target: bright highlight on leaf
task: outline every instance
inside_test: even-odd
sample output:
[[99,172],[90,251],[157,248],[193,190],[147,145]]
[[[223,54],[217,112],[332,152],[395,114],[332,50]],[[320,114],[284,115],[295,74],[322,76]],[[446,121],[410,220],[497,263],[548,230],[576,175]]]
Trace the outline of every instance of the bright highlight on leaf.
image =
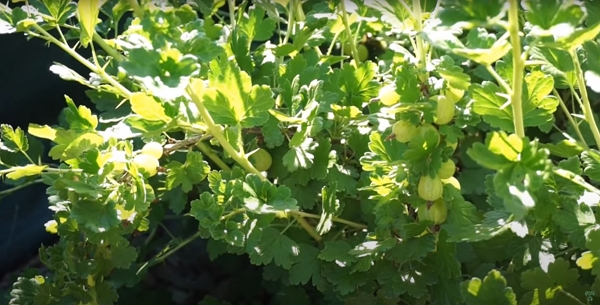
[[91,41],[95,32],[95,27],[99,21],[98,16],[100,8],[107,0],[80,0],[77,5],[77,9],[78,17],[80,22],[81,30],[81,35],[80,40],[85,48]]
[[149,95],[145,93],[141,92],[136,92],[131,95],[130,102],[133,112],[137,114],[146,120],[153,121],[159,121],[168,122],[172,119],[166,115],[164,107],[156,99]]
[[26,177],[38,175],[42,173],[47,166],[42,166],[30,164],[25,166],[19,167],[14,167],[15,171],[11,172],[6,175],[6,177],[13,180],[17,180]]

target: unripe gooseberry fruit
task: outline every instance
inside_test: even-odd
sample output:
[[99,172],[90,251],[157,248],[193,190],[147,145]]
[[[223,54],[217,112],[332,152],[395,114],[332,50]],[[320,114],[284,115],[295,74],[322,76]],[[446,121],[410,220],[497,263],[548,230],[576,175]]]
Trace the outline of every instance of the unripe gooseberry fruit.
[[146,144],[145,144],[141,150],[141,153],[144,154],[152,156],[158,159],[160,159],[163,155],[163,148],[161,144],[157,142],[150,142]]
[[464,95],[465,91],[461,89],[457,89],[449,86],[445,89],[447,90],[443,90],[442,94],[448,97],[449,99],[455,103],[456,103],[461,100]]
[[352,46],[350,41],[346,41],[344,45],[344,55],[346,55],[351,56],[352,52],[351,46]]
[[[364,44],[360,43],[359,42],[356,46],[358,53],[358,57],[359,62],[363,62],[368,59],[369,55],[369,53],[368,49]],[[345,43],[344,48],[344,54],[349,56],[353,56],[352,55],[351,41],[350,43],[349,41]]]
[[443,95],[439,95],[432,98],[437,102],[436,114],[436,118],[434,122],[438,125],[444,125],[450,122],[454,118],[455,110],[455,103],[449,98]]
[[425,207],[419,208],[418,212],[418,216],[419,220],[428,221],[432,221],[435,225],[442,224],[447,218],[448,212],[447,207],[444,200],[440,198],[440,199],[434,201],[430,207]]
[[409,142],[415,135],[417,132],[418,128],[410,122],[408,121],[400,120],[395,123],[392,128],[392,131],[395,136],[395,138],[398,142],[403,143]]
[[431,124],[427,123],[422,125],[418,128],[417,133],[424,139],[435,139],[431,143],[427,140],[427,144],[433,146],[431,147],[436,147],[440,144],[441,138],[439,132],[436,127],[435,127]]
[[459,181],[454,177],[449,177],[451,178],[443,179],[442,178],[442,182],[445,186],[445,184],[449,184],[456,188],[456,189],[461,190],[461,186]]
[[447,140],[446,139],[447,146],[451,148],[452,148],[453,151],[455,151],[458,145],[458,142],[451,142]]
[[436,177],[432,178],[427,175],[421,177],[418,186],[418,195],[423,199],[427,201],[434,201],[442,197],[443,193],[443,184],[440,178],[436,176]]
[[395,104],[399,101],[400,97],[400,95],[396,92],[396,88],[394,84],[388,84],[381,88],[379,92],[379,96],[378,96],[381,103],[386,106],[390,106]]
[[450,159],[449,160],[443,163],[442,163],[441,167],[438,171],[438,177],[441,179],[447,179],[453,176],[455,172],[456,168],[455,162]]
[[369,56],[369,52],[367,47],[363,44],[357,44],[357,49],[360,63],[361,62],[363,62],[367,60]]
[[145,154],[139,154],[134,157],[133,162],[141,172],[146,174],[149,177],[156,175],[158,171],[159,163],[158,159],[151,155]]
[[268,151],[262,148],[260,148],[249,157],[249,160],[256,169],[261,172],[267,171],[271,166],[272,164],[272,158]]

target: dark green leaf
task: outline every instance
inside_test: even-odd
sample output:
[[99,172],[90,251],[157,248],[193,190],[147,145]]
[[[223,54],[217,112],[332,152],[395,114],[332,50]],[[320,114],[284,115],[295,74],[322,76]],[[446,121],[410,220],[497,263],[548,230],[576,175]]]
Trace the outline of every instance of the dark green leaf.
[[476,278],[463,282],[461,286],[465,300],[468,305],[516,305],[517,301],[516,296],[511,287],[508,287],[507,282],[500,272],[496,270],[491,270],[483,280]]
[[249,251],[250,259],[253,264],[261,265],[265,265],[273,261],[274,261],[276,265],[286,269],[290,269],[294,260],[300,255],[300,248],[297,243],[284,234],[283,236],[279,230],[272,228],[265,228],[262,232],[262,236],[258,244]]

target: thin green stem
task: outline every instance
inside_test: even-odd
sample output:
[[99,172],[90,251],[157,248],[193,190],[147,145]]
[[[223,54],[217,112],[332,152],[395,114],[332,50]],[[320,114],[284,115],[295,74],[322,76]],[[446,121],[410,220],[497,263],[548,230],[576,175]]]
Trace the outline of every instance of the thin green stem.
[[[115,49],[108,45],[102,37],[96,32],[94,32],[92,40],[97,43],[104,51],[115,59],[119,62],[125,60],[125,57],[121,54]],[[67,24],[61,24],[60,26],[70,30],[79,30],[79,27]],[[47,15],[42,14],[38,12],[39,15],[45,20],[50,20],[54,18]],[[64,45],[68,45],[66,40],[63,36]],[[59,32],[62,38],[62,33],[58,27]],[[117,29],[114,30],[117,31]]]
[[103,66],[102,68],[98,60],[98,58],[95,49],[93,42],[92,44],[91,42],[90,46],[92,53],[92,58],[96,67],[97,70],[103,70]]
[[165,225],[161,222],[158,223],[158,224],[167,234],[172,239],[176,239],[176,238]]
[[0,197],[8,195],[14,192],[27,187],[34,184],[41,183],[44,181],[41,179],[37,179],[35,180],[29,181],[22,184],[6,190],[0,191]]
[[[152,240],[155,236],[158,230],[158,227],[154,227],[150,233],[147,237],[144,242],[144,246],[148,246]],[[164,220],[166,219],[166,215],[163,219]],[[167,216],[169,216],[168,214]]]
[[292,215],[295,219],[306,232],[314,239],[318,242],[320,243],[322,240],[322,238],[315,229],[315,228],[308,223],[305,219],[298,215],[292,213]]
[[[368,226],[358,223],[339,218],[335,217],[331,219],[333,220],[332,221],[347,225],[347,226],[359,229],[366,229],[369,227]],[[322,217],[321,216],[313,214],[297,211],[292,211],[287,213],[292,213],[303,217],[310,218],[319,219]]]
[[302,7],[302,1],[300,0],[291,0],[293,1],[290,1],[294,3],[295,15],[296,21],[302,22],[306,20],[304,11]]
[[283,39],[283,44],[287,44],[289,40],[290,36],[294,30],[295,24],[295,14],[296,16],[295,9],[295,2],[291,1],[289,3],[288,11],[288,15],[287,28],[285,32],[284,41]]
[[586,305],[586,304],[582,302],[582,301],[578,299],[570,293],[562,289],[558,290],[567,297],[577,303],[581,305]]
[[[417,52],[418,54],[418,48],[415,39],[415,37],[409,36],[411,37],[408,37],[412,48],[413,48],[414,57],[418,62],[418,57]],[[410,51],[407,53],[411,53]]]
[[489,65],[485,65],[486,70],[490,73],[503,88],[507,93],[507,94],[511,95],[512,93],[512,89],[508,83],[499,75],[491,65],[487,64]]
[[210,147],[203,142],[199,142],[195,145],[201,150],[203,154],[209,157],[213,162],[219,166],[222,170],[231,171],[231,168],[218,156],[214,153]]
[[337,240],[338,237],[344,233],[344,232],[347,227],[345,227],[341,229],[331,238],[332,242],[333,240]]
[[64,35],[61,30],[60,26],[57,24],[55,27],[64,44],[67,45],[68,45],[68,43]]
[[519,29],[519,0],[509,0],[509,9],[508,13],[509,17],[508,29],[513,51],[513,88],[511,96],[511,103],[513,111],[513,120],[515,132],[520,138],[525,137],[524,121],[523,117],[522,100],[524,69],[525,64],[521,54],[522,50]]
[[576,174],[566,170],[556,167],[553,169],[553,173],[574,183],[584,188],[590,192],[595,194],[600,195],[600,190],[593,186],[587,182],[580,176]]
[[47,167],[45,169],[46,172],[59,173],[71,173],[69,172],[79,173],[83,171],[82,169],[74,169],[72,168],[68,169],[64,169]]
[[20,151],[31,164],[36,164],[36,162],[34,162],[31,158],[25,151],[22,150]]
[[[413,0],[413,15],[415,19],[415,23],[416,39],[416,54],[414,54],[418,56],[419,63],[419,67],[424,70],[427,65],[427,51],[423,40],[419,33],[422,31],[422,21],[423,23],[422,17],[421,0]],[[422,78],[421,76],[421,81],[425,81],[428,77],[427,72]]]
[[556,257],[559,257],[568,253],[572,251],[575,251],[579,249],[578,247],[571,247],[553,254],[555,258]]
[[295,221],[290,221],[287,225],[280,233],[281,234],[283,234],[290,228],[295,224]]
[[553,89],[553,93],[557,98],[561,107],[561,108],[565,114],[570,124],[575,131],[581,143],[584,147],[586,149],[588,149],[587,143],[586,143],[584,138],[580,130],[578,125],[569,111],[560,95],[556,89]]
[[359,39],[359,36],[360,30],[362,26],[362,21],[359,21],[357,25],[357,28],[355,32],[353,40],[356,41],[360,40]]
[[[340,1],[339,5],[339,9],[341,10],[342,15],[342,19],[347,37],[350,39],[352,38],[352,33],[350,28],[348,14],[346,10],[345,3],[345,1]],[[356,44],[354,43],[350,43],[350,45],[352,56],[354,60],[354,64],[356,68],[360,60]]]
[[247,210],[244,208],[238,208],[225,215],[220,218],[220,221],[224,221],[238,214],[245,213]]
[[585,108],[582,100],[577,92],[573,86],[569,83],[569,87],[573,98],[572,101],[572,105],[574,108],[574,104],[573,101],[576,101],[582,110],[583,109]]
[[105,71],[93,64],[69,47],[58,40],[47,32],[36,23],[31,25],[38,31],[43,34],[45,39],[55,44],[66,52],[82,64],[92,71],[99,75],[114,87],[120,91],[123,96],[127,99],[129,99],[131,95],[130,91],[114,79],[108,75],[107,75]]
[[118,62],[123,62],[126,58],[117,50],[108,45],[105,41],[98,33],[94,32],[93,39],[94,42],[99,46],[109,55],[115,60]]
[[232,30],[236,28],[235,9],[235,1],[233,0],[227,0],[229,12],[229,17]]
[[142,271],[147,268],[155,265],[163,261],[173,254],[193,241],[199,238],[201,238],[202,233],[199,231],[198,232],[184,240],[172,249],[170,250],[166,253],[157,258],[150,263],[145,264],[139,268],[136,274],[138,274]]
[[589,98],[582,68],[581,67],[579,59],[575,50],[573,48],[570,53],[574,66],[578,84],[578,86],[583,102],[583,113],[593,135],[597,146],[600,148],[600,132],[594,118]]
[[204,106],[202,99],[194,93],[192,87],[188,87],[187,91],[190,96],[192,100],[196,105],[200,114],[204,121],[207,127],[207,132],[215,137],[220,144],[227,153],[241,166],[250,172],[257,175],[263,179],[266,179],[249,161],[244,154],[241,153],[234,149],[228,141],[223,134],[222,128],[216,125],[209,112]]
[[322,58],[323,54],[319,48],[320,47],[313,47],[313,49],[317,54],[320,58],[321,56]]

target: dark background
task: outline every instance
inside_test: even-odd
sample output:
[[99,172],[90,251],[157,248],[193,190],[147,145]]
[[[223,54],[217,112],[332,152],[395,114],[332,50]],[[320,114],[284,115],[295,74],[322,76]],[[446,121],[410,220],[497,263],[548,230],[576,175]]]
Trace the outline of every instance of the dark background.
[[[87,88],[78,83],[65,81],[48,69],[55,62],[59,62],[75,70],[84,76],[89,76],[89,71],[66,53],[54,45],[49,46],[39,39],[28,40],[23,33],[0,35],[0,123],[22,128],[26,130],[29,123],[53,125],[57,123],[59,114],[66,105],[64,95],[71,97],[76,104],[85,104],[90,108],[91,104],[84,92]],[[52,219],[45,191],[47,187],[41,183],[20,190],[7,196],[0,198],[0,266],[0,279],[6,274],[36,256],[41,243],[53,243],[54,237],[44,231],[44,223]],[[4,183],[0,182],[0,190],[8,188]],[[49,150],[49,143],[44,141],[45,149]],[[44,152],[45,161],[51,161]],[[86,56],[86,50],[78,50]]]

